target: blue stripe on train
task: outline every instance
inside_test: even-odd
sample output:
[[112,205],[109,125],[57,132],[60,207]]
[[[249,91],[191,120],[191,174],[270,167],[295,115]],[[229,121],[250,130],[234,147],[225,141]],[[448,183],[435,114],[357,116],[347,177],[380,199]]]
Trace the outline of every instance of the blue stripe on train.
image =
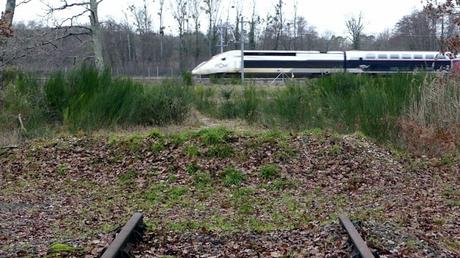
[[[451,65],[451,60],[373,60],[347,60],[346,65],[346,69],[359,69],[363,67],[367,67],[366,71],[409,71],[418,69],[429,70],[438,70]],[[344,60],[316,60],[294,61],[264,60],[247,60],[245,63],[245,68],[294,68],[298,69],[305,68],[305,69],[314,68],[331,69],[344,68]]]

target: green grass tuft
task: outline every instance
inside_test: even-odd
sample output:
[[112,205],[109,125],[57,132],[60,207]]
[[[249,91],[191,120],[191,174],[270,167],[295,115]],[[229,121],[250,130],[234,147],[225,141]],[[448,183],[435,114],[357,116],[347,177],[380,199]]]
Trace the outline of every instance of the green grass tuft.
[[131,184],[136,177],[137,177],[137,173],[133,170],[128,170],[127,172],[119,176],[118,179],[121,184]]
[[233,148],[230,145],[226,144],[216,144],[218,145],[211,146],[206,153],[206,156],[210,157],[225,158],[231,157],[234,153],[234,152]]
[[280,174],[278,166],[274,164],[269,164],[271,165],[266,165],[260,168],[260,176],[264,179],[269,180],[276,179]]
[[198,132],[196,135],[202,140],[203,144],[208,145],[213,145],[217,144],[226,143],[231,136],[232,133],[228,130],[224,128],[211,128],[207,129],[204,129]]
[[246,176],[240,171],[234,168],[226,168],[223,173],[223,182],[225,186],[238,186],[242,184],[246,179]]

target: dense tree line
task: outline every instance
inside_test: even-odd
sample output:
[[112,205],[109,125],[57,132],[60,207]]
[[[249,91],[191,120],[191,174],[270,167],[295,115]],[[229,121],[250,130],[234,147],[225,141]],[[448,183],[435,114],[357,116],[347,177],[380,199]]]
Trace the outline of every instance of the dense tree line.
[[[229,16],[224,21],[218,16],[221,0],[173,0],[167,1],[170,5],[165,5],[165,0],[161,0],[156,20],[159,24],[158,29],[152,28],[153,18],[145,0],[141,6],[130,6],[128,10],[131,18],[123,22],[112,20],[98,22],[96,1],[92,0],[87,2],[81,1],[82,5],[88,4],[90,21],[87,25],[46,27],[38,23],[16,24],[13,29],[16,35],[2,45],[2,65],[12,65],[24,70],[46,73],[60,69],[69,69],[87,61],[110,67],[115,74],[151,76],[178,74],[182,71],[189,70],[218,52],[240,48],[242,1],[236,0],[232,7],[236,10],[234,19]],[[273,8],[274,12],[262,17],[257,14],[254,7],[250,17],[245,17],[244,30],[247,49],[282,50],[315,50],[324,51],[358,49],[365,50],[434,50],[447,49],[446,39],[454,37],[458,34],[458,20],[455,12],[442,12],[432,6],[402,17],[393,29],[374,35],[365,34],[365,16],[352,17],[344,21],[349,33],[345,36],[326,32],[321,34],[308,22],[307,18],[294,14],[287,15],[285,10],[286,4],[284,0],[276,0]],[[176,33],[169,34],[165,33],[164,18],[164,8],[169,8],[174,17]],[[207,19],[208,28],[201,28],[201,20]],[[70,6],[57,6],[52,11],[64,10]],[[293,3],[296,11],[297,1]]]

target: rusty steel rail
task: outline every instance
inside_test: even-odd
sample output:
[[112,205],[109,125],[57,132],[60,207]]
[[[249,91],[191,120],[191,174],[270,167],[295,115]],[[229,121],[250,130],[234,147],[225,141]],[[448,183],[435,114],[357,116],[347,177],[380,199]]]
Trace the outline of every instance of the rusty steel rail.
[[347,232],[352,242],[362,258],[375,258],[374,254],[371,251],[348,217],[344,215],[340,215],[339,218],[340,222]]
[[143,222],[143,215],[140,213],[135,213],[122,229],[115,239],[104,252],[101,258],[121,258],[130,257],[130,249],[135,242],[142,240],[142,236],[144,232],[145,226]]

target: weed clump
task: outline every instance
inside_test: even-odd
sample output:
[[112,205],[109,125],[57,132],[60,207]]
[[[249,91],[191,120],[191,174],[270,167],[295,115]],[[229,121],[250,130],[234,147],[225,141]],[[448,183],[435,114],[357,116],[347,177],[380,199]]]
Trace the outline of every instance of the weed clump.
[[231,135],[231,132],[224,128],[210,128],[208,129],[204,129],[198,132],[197,135],[202,141],[204,145],[213,145],[225,143],[228,141]]
[[223,182],[225,186],[238,186],[242,184],[246,179],[246,176],[240,171],[234,168],[230,167],[228,168],[226,168],[223,173]]
[[226,144],[216,144],[218,145],[214,145],[209,148],[206,154],[209,157],[226,158],[231,157],[234,153],[234,151],[230,145]]
[[130,170],[125,173],[119,176],[118,179],[121,184],[128,184],[132,183],[137,176],[137,174],[134,170]]
[[277,178],[279,175],[280,174],[278,166],[277,166],[274,164],[269,164],[271,165],[266,165],[261,168],[260,171],[260,175],[263,179],[270,180]]

